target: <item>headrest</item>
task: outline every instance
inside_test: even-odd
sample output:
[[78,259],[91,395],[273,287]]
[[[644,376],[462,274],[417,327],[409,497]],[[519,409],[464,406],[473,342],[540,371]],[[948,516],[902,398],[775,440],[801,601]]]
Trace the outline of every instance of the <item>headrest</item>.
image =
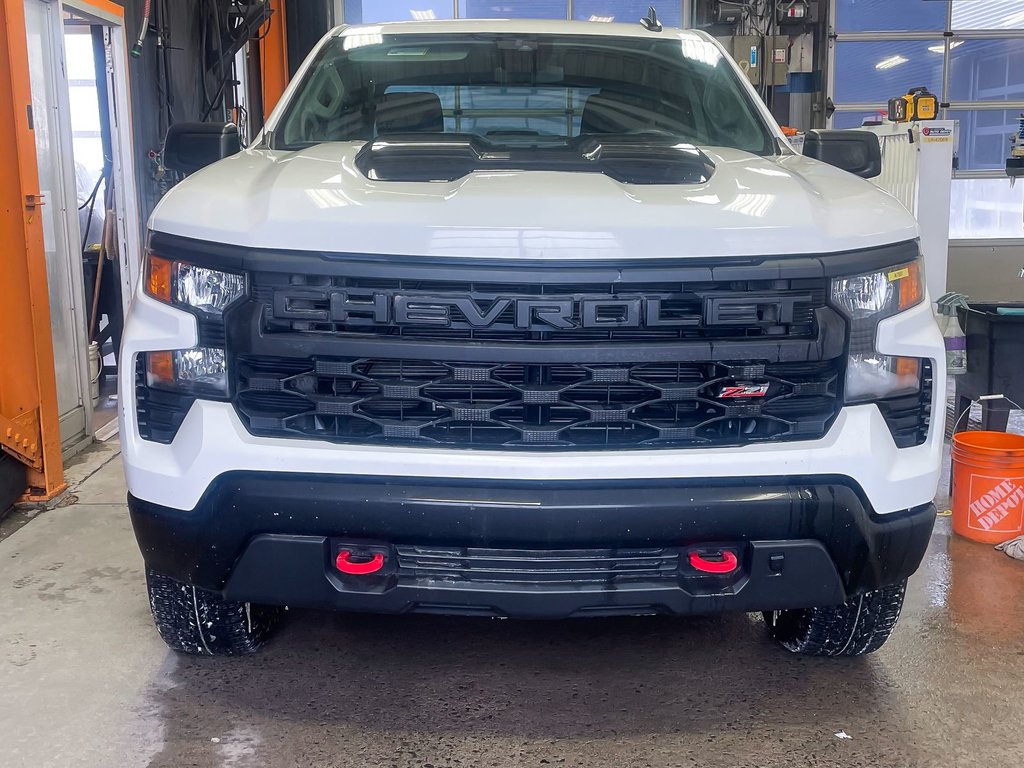
[[396,92],[385,94],[377,104],[376,111],[377,134],[415,133],[424,132],[444,132],[444,118],[440,96],[431,92]]
[[655,115],[651,107],[641,99],[612,91],[604,91],[586,98],[581,120],[581,134],[606,133],[627,133],[649,129],[653,124]]
[[613,91],[603,91],[587,98],[581,118],[581,134],[619,134],[648,131],[658,129],[676,133],[681,132],[685,133],[692,128],[693,120],[686,103],[669,103]]

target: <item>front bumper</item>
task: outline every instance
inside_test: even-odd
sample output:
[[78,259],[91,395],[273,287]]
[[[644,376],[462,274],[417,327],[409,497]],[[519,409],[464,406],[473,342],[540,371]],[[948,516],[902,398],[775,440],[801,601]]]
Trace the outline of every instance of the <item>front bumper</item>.
[[[545,618],[618,613],[706,614],[727,611],[779,610],[841,603],[853,595],[903,580],[915,571],[923,558],[936,513],[931,503],[885,516],[875,514],[859,488],[840,477],[796,478],[716,484],[703,481],[589,482],[472,481],[234,472],[219,477],[194,509],[184,512],[131,497],[129,503],[136,533],[148,567],[186,583],[220,592],[229,599],[273,604],[394,613],[416,611]],[[333,565],[341,549],[384,555],[384,567],[373,576],[347,576]],[[690,552],[734,552],[738,567],[724,575],[702,573],[688,564]]]

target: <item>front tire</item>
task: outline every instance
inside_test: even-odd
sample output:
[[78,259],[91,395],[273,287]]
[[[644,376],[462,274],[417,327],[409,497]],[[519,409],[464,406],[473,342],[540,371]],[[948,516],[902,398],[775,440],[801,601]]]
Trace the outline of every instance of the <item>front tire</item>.
[[839,606],[770,612],[764,612],[764,620],[771,636],[790,652],[813,656],[861,656],[878,650],[889,638],[898,621],[904,600],[907,581],[864,593]]
[[181,583],[151,570],[147,570],[147,585],[151,610],[158,631],[164,641],[172,650],[191,655],[224,656],[238,656],[252,654],[261,647],[281,621],[283,611],[278,608],[224,600],[219,594]]

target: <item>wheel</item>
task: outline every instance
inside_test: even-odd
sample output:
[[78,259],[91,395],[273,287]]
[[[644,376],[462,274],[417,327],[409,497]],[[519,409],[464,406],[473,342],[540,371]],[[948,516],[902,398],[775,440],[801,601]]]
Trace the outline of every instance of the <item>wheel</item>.
[[867,592],[838,606],[769,612],[763,613],[765,622],[772,637],[791,652],[817,656],[861,656],[878,650],[889,638],[899,618],[907,584],[905,580],[898,584]]
[[181,583],[151,570],[147,570],[147,585],[151,609],[157,629],[165,643],[173,650],[192,655],[234,656],[251,654],[260,648],[281,621],[283,611],[279,608],[227,601],[215,593]]

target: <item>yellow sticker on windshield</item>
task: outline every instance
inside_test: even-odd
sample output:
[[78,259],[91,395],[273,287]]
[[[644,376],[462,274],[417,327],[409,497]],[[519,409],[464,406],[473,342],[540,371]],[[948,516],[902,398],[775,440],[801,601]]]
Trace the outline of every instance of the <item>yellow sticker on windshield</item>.
[[894,282],[908,277],[910,273],[909,268],[904,268],[889,273],[888,278],[890,282]]

